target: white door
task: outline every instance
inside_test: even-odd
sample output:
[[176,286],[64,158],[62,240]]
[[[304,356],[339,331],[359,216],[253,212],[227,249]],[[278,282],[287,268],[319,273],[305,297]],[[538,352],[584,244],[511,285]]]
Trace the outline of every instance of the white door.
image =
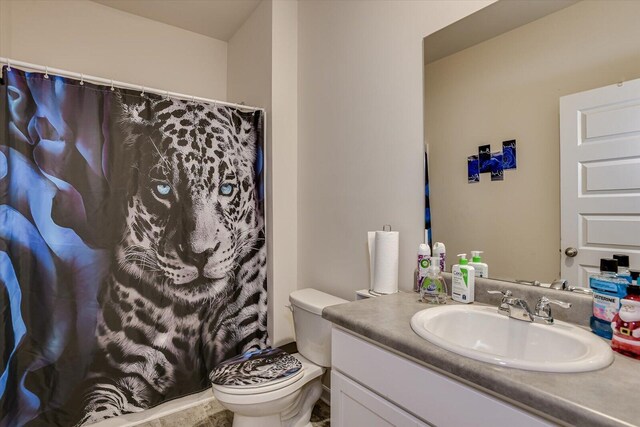
[[[588,286],[588,275],[598,271],[600,258],[610,258],[613,253],[629,254],[631,268],[640,269],[640,79],[617,85],[613,85],[570,95],[560,98],[561,205],[561,244],[563,260],[561,264],[562,277],[569,280],[569,285]],[[574,258],[567,255],[573,247],[578,251]]]

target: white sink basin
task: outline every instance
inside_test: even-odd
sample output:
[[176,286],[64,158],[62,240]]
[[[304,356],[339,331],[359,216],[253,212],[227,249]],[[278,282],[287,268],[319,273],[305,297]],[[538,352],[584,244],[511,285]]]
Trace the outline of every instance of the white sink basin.
[[570,324],[556,320],[554,325],[536,324],[513,319],[497,313],[497,307],[452,305],[426,309],[415,314],[411,320],[411,327],[421,337],[445,349],[470,358],[502,366],[535,371],[552,372],[580,372],[596,370],[608,366],[613,360],[613,352],[605,341],[593,334]]

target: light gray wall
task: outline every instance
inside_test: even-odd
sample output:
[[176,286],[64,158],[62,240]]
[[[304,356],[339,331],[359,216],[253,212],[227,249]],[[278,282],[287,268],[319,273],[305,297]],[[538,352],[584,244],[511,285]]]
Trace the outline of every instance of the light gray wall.
[[243,102],[247,104],[270,109],[271,99],[271,64],[272,50],[271,45],[272,39],[271,35],[272,29],[272,8],[271,1],[262,1],[253,13],[228,41],[227,67],[228,85],[227,90],[229,102]]
[[130,14],[89,1],[57,0],[0,0],[0,56],[66,70],[175,92],[216,99],[226,100],[227,74],[227,43],[222,41]]
[[267,228],[268,255],[269,331],[273,345],[280,345],[295,340],[291,313],[287,308],[289,294],[298,288],[297,273],[297,121],[298,106],[297,102],[298,2],[290,0],[271,1],[263,0],[249,18],[230,40],[228,52],[229,100],[265,108],[267,112]]
[[356,289],[368,288],[369,278],[366,232],[390,224],[400,232],[400,289],[411,290],[417,247],[423,237],[423,89],[422,40],[424,36],[487,5],[491,1],[301,1],[299,5],[299,45],[298,246],[298,288],[311,287],[352,300]]
[[[640,29],[637,18],[640,14],[640,1],[582,1],[565,9],[428,65],[425,72],[425,133],[430,152],[430,189],[434,239],[445,241],[450,255],[477,249],[485,251],[484,261],[488,263],[491,277],[551,281],[560,276],[560,210],[559,97],[574,93],[640,77]],[[482,174],[480,183],[467,184],[466,156],[477,153],[479,145],[492,143],[492,150],[500,150],[502,140],[517,139],[518,169],[506,171],[503,182],[491,182],[489,174]]]
[[271,169],[272,225],[271,229],[273,237],[273,285],[277,291],[273,295],[273,318],[275,325],[274,343],[278,344],[293,340],[294,334],[291,312],[287,307],[290,293],[298,289],[298,272],[297,268],[298,254],[297,239],[298,217],[297,205],[298,201],[298,36],[298,2],[290,0],[273,1],[273,14],[272,115],[272,126]]

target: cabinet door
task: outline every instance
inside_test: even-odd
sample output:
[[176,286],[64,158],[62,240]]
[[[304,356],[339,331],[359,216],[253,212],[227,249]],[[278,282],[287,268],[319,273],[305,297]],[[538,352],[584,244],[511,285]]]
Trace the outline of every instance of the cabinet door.
[[335,371],[331,373],[331,427],[409,427],[428,426],[383,398],[345,376]]

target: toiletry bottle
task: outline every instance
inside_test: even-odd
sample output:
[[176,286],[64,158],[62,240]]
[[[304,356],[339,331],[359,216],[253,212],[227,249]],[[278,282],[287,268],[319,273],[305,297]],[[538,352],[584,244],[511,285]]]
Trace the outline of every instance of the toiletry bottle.
[[488,278],[488,264],[483,263],[480,255],[484,251],[471,251],[472,258],[472,262],[467,263],[475,269],[475,277]]
[[612,258],[618,260],[618,269],[617,273],[618,277],[625,279],[630,283],[632,283],[632,279],[629,270],[629,256],[624,254],[612,254]]
[[426,276],[422,281],[420,292],[422,302],[425,302],[433,304],[446,304],[447,292],[447,286],[445,281],[441,274],[440,269],[438,264],[439,258],[435,256],[431,258],[430,264],[426,272]]
[[433,257],[437,257],[439,260],[439,265],[441,273],[446,271],[446,249],[444,243],[440,242],[435,242],[433,246]]
[[475,294],[474,291],[475,272],[475,268],[471,266],[466,258],[466,254],[458,254],[459,262],[452,267],[452,299],[459,302],[466,303],[473,303]]
[[417,278],[414,289],[415,292],[419,292],[422,281],[426,276],[427,270],[429,266],[431,253],[430,249],[428,245],[423,243],[419,245],[417,256]]
[[632,278],[632,280],[631,284],[632,284],[640,286],[640,271],[634,270],[630,270],[630,274]]
[[616,259],[600,259],[600,273],[591,276],[589,280],[589,285],[593,292],[593,314],[590,322],[592,331],[598,335],[611,340],[612,334],[611,324],[620,307],[620,299],[626,295],[628,281],[617,277],[618,264]]
[[618,313],[614,317],[611,326],[613,333],[611,344],[612,349],[617,352],[640,360],[640,286],[631,284],[626,288],[628,293],[621,301],[621,307]]

